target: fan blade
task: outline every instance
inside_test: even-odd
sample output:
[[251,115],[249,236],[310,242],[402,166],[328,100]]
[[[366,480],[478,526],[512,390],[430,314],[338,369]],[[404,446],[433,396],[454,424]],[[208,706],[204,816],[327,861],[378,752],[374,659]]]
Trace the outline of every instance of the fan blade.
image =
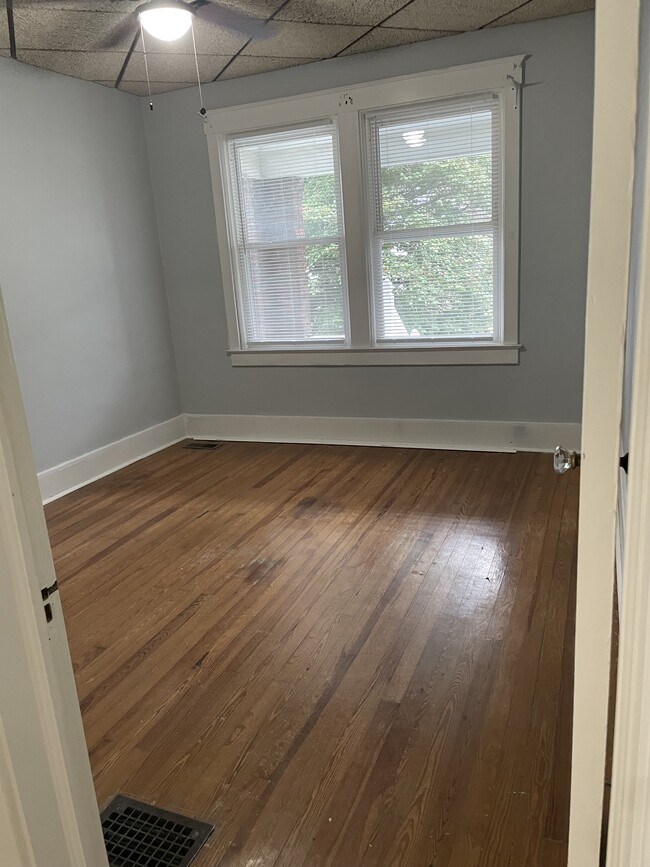
[[263,39],[272,35],[274,29],[264,21],[249,16],[220,3],[209,0],[198,0],[193,4],[196,16],[211,24],[252,38]]
[[128,47],[129,41],[139,32],[137,14],[135,13],[130,13],[108,33],[105,37],[100,40],[99,45],[102,49],[121,48]]

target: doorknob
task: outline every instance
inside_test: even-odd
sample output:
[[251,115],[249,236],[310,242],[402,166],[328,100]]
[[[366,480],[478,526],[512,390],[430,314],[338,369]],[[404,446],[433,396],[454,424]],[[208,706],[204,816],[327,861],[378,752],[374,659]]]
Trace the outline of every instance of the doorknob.
[[565,448],[561,446],[557,446],[554,451],[553,460],[554,471],[558,474],[563,474],[568,471],[580,466],[580,454],[574,451]]

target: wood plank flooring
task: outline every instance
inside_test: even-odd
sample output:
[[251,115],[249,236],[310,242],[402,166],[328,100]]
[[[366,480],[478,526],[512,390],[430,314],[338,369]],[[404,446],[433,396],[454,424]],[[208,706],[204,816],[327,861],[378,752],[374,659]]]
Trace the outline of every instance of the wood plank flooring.
[[211,452],[172,447],[51,504],[47,514],[99,803],[119,792],[213,820],[219,826],[196,864],[208,867],[565,867],[568,822],[578,472],[555,477],[549,455],[464,453],[334,446],[228,443]]

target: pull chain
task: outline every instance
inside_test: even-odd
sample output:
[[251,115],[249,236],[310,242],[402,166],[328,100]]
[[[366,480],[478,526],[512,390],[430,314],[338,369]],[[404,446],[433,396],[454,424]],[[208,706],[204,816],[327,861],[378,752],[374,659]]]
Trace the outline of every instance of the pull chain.
[[152,98],[149,73],[145,39],[144,35],[144,31],[141,20],[140,22],[141,40],[142,40],[143,54],[145,68],[147,84],[149,99],[149,107],[152,112],[154,108]]
[[200,103],[200,109],[199,114],[205,122],[207,113],[203,101],[202,91],[200,75],[196,46],[194,30],[194,22],[192,19],[191,27],[191,31],[194,55],[198,86]]

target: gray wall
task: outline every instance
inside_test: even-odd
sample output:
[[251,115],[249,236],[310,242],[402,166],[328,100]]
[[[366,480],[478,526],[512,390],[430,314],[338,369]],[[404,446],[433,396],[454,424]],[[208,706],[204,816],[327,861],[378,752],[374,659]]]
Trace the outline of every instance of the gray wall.
[[344,58],[207,86],[203,92],[208,109],[516,54],[530,54],[523,111],[521,259],[521,339],[526,348],[517,367],[233,369],[226,355],[226,328],[206,142],[198,116],[198,94],[194,88],[157,97],[154,113],[143,109],[183,407],[189,413],[248,413],[576,422],[580,420],[593,98],[593,14],[589,13],[536,23],[492,29],[361,56]]
[[0,59],[0,278],[38,469],[45,469],[177,415],[181,411],[139,99],[104,88]]

